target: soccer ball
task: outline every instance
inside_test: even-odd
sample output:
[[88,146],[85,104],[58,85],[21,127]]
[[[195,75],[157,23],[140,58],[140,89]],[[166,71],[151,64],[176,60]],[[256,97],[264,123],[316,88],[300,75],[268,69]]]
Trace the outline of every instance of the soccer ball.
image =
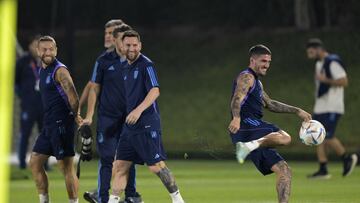
[[313,120],[311,120],[307,122],[303,122],[299,132],[300,140],[306,145],[317,145],[321,144],[324,140],[326,135],[326,132],[324,127],[319,121]]

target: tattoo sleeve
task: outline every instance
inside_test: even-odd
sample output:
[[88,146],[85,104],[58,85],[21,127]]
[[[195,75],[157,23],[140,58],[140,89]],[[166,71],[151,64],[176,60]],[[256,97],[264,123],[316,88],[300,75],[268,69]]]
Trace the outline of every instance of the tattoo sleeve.
[[73,115],[77,115],[79,104],[79,100],[78,95],[77,93],[71,77],[68,71],[64,68],[59,68],[59,69],[56,73],[56,79],[60,84],[68,98],[69,103],[71,108],[71,111],[75,114]]
[[157,174],[169,192],[169,193],[173,193],[177,191],[178,189],[178,188],[175,182],[175,179],[172,174],[170,170],[166,167],[164,168],[162,168]]
[[240,117],[240,106],[242,102],[246,96],[249,90],[253,85],[254,81],[254,76],[250,74],[241,74],[237,79],[237,85],[235,89],[231,103],[231,109],[233,117]]
[[297,113],[299,110],[299,108],[286,104],[283,103],[275,100],[273,100],[269,97],[265,91],[263,91],[263,106],[269,110],[270,111],[278,113]]

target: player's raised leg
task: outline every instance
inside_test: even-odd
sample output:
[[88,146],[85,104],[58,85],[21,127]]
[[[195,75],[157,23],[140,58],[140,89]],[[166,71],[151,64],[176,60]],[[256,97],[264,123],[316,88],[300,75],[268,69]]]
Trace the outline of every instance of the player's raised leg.
[[261,138],[252,141],[246,142],[240,142],[236,143],[236,152],[237,158],[240,163],[243,163],[248,154],[252,151],[260,147],[268,147],[285,146],[291,143],[291,136],[283,130],[279,130],[281,131],[271,133]]

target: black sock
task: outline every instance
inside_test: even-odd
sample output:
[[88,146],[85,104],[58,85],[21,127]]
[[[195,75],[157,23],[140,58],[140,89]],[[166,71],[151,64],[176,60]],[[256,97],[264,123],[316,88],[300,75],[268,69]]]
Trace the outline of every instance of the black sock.
[[344,161],[348,158],[348,156],[345,152],[344,154],[340,156],[343,162]]
[[322,172],[326,172],[327,174],[327,162],[320,162],[320,171]]

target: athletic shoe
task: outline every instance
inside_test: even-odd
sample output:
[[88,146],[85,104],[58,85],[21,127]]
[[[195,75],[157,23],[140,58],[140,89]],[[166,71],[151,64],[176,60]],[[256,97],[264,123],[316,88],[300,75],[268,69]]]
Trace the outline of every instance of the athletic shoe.
[[134,196],[130,197],[126,197],[124,201],[124,203],[144,203],[142,200],[141,196],[140,194],[136,192]]
[[358,160],[358,156],[355,154],[351,154],[353,155],[350,155],[344,159],[343,164],[343,174],[342,172],[343,177],[345,177],[351,174],[356,165]]
[[250,152],[250,150],[245,143],[241,142],[237,142],[236,145],[236,155],[238,162],[242,164],[243,162],[244,164],[245,159]]
[[312,174],[307,176],[309,179],[330,179],[331,177],[330,173],[329,175],[328,172],[320,171],[320,170]]
[[96,190],[94,191],[86,191],[83,195],[84,199],[88,202],[93,203],[98,203],[98,198],[97,200],[98,192]]

